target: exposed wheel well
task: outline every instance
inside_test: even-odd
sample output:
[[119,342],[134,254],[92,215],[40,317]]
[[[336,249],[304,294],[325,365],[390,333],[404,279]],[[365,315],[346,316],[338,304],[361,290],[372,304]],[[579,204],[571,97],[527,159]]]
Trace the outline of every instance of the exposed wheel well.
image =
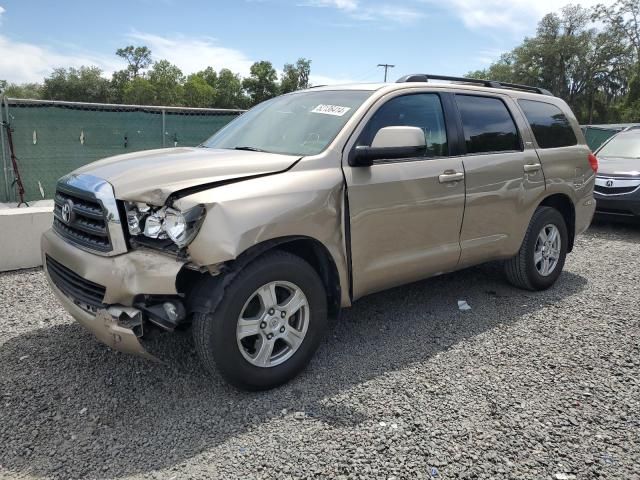
[[[178,291],[183,293],[187,296],[188,312],[211,310],[222,296],[226,281],[233,277],[248,263],[267,252],[276,249],[282,250],[298,256],[309,263],[316,271],[324,284],[327,294],[327,304],[330,316],[334,318],[339,314],[341,302],[341,291],[338,270],[327,248],[320,242],[309,237],[296,236],[273,239],[253,246],[244,252],[236,259],[225,264],[221,274],[214,277],[206,273],[200,273],[188,270],[183,268],[178,276],[177,285]],[[200,281],[204,279],[208,280],[206,282]]]
[[575,237],[575,208],[571,200],[567,195],[561,194],[554,194],[548,197],[547,197],[541,202],[540,206],[549,206],[559,211],[563,216],[567,226],[569,241],[568,252],[571,252],[573,248]]
[[318,273],[326,288],[329,311],[330,316],[334,317],[338,315],[341,303],[341,294],[339,274],[336,266],[328,250],[319,241],[308,238],[297,239],[278,244],[275,248],[286,251],[300,257],[309,263]]

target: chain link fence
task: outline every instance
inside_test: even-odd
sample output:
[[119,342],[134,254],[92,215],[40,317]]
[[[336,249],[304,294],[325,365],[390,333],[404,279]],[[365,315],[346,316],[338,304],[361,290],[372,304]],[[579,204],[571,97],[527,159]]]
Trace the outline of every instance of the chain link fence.
[[[13,99],[4,99],[0,105],[0,119],[11,126],[15,156],[24,187],[26,201],[53,198],[58,178],[83,165],[104,157],[149,149],[179,146],[196,146],[243,112],[242,110],[204,109],[173,107],[139,106]],[[0,202],[18,202],[16,179],[13,169],[6,128],[2,128],[0,143],[2,170],[0,181]]]

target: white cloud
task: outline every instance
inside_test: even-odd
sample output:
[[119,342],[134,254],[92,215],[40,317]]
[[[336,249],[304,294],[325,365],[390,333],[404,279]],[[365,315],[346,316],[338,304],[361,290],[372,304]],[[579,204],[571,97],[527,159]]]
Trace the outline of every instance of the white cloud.
[[[106,76],[110,76],[113,71],[123,67],[121,62],[116,56],[101,55],[88,52],[79,47],[72,45],[67,45],[65,51],[54,50],[53,48],[26,42],[16,41],[0,33],[0,79],[6,80],[11,83],[40,82],[56,68],[61,67],[97,66],[103,70]],[[0,25],[7,10],[0,6]]]
[[340,10],[349,11],[354,11],[358,8],[359,2],[358,0],[307,0],[309,1],[299,4],[300,6],[323,7],[332,7],[336,8]]
[[344,12],[354,20],[367,21],[394,22],[392,23],[407,24],[412,23],[419,19],[425,17],[424,13],[414,8],[396,3],[374,4],[369,3],[365,5],[358,0],[309,0],[306,2],[298,4],[298,6],[307,7],[332,7]]
[[425,3],[437,6],[443,6],[459,17],[468,28],[476,29],[506,30],[514,33],[533,32],[538,21],[547,13],[558,11],[567,4],[578,4],[586,8],[592,7],[599,3],[612,4],[615,0],[560,0],[538,0],[534,1],[528,0],[451,0],[444,4],[438,0],[421,0]]
[[128,35],[129,38],[149,47],[155,60],[165,59],[176,65],[186,74],[195,72],[210,66],[217,70],[227,68],[235,73],[239,73],[243,76],[247,76],[253,61],[241,51],[221,46],[215,39],[206,37],[198,38],[187,37],[182,35],[168,37],[147,33],[135,32]]
[[423,13],[412,8],[388,4],[374,6],[364,8],[353,12],[352,16],[357,19],[363,20],[374,21],[378,20],[395,22],[396,23],[407,24],[412,23],[425,16]]
[[118,59],[105,56],[96,55],[84,52],[79,49],[63,53],[55,51],[49,47],[15,41],[5,36],[0,35],[0,79],[5,79],[11,83],[36,82],[41,82],[45,77],[49,76],[54,68],[61,67],[99,66],[108,76],[115,70],[122,67]]

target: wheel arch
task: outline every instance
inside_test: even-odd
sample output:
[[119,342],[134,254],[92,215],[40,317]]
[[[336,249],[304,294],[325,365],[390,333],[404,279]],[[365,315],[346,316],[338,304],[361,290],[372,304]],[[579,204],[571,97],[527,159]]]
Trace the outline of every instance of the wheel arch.
[[341,287],[339,274],[336,264],[327,247],[318,240],[307,236],[288,236],[267,240],[252,246],[243,252],[235,259],[225,263],[222,267],[219,275],[213,276],[207,273],[201,273],[184,269],[178,279],[178,290],[184,293],[187,297],[187,309],[189,313],[205,313],[213,311],[224,294],[224,289],[240,270],[252,261],[270,251],[275,250],[282,250],[297,256],[308,262],[320,277],[325,287],[329,315],[335,319],[339,314],[341,302]]
[[575,207],[571,199],[568,195],[560,193],[556,193],[546,197],[540,202],[539,206],[547,206],[555,209],[560,212],[564,219],[568,230],[569,243],[567,251],[571,252],[573,248],[575,239],[575,222],[576,216],[575,211]]

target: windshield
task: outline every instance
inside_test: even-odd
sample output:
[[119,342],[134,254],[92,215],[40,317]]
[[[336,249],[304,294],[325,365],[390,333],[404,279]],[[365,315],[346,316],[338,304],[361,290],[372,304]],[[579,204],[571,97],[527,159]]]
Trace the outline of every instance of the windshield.
[[640,159],[640,133],[636,132],[620,133],[602,147],[598,154],[599,157],[614,157]]
[[294,155],[314,155],[322,152],[335,137],[357,109],[372,93],[371,91],[341,90],[343,91],[308,91],[281,96],[264,102],[253,108],[230,123],[205,142],[202,146],[212,148],[251,150]]

